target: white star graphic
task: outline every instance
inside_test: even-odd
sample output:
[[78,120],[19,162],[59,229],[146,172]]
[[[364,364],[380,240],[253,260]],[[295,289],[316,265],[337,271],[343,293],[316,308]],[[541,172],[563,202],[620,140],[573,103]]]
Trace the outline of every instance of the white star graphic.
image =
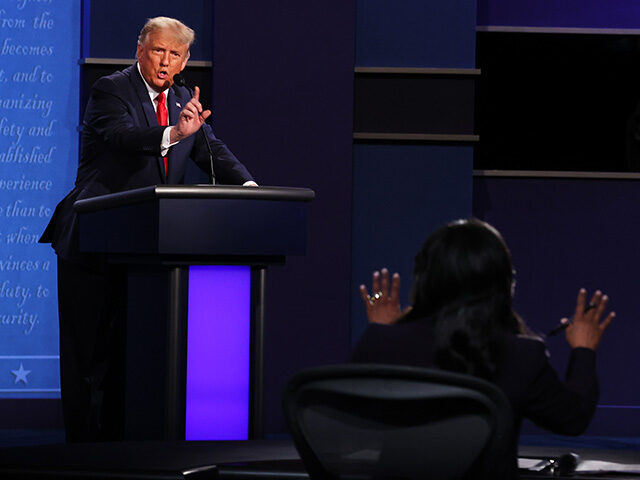
[[16,376],[14,384],[15,383],[22,382],[26,385],[28,383],[27,376],[31,371],[32,370],[25,370],[23,366],[22,361],[18,370],[11,370],[12,374]]

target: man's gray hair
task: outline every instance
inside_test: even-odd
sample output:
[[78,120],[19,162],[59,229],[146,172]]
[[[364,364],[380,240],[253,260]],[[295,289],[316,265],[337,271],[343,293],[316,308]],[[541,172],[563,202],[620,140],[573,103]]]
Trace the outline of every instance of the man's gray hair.
[[138,44],[142,45],[145,43],[147,36],[151,33],[162,30],[173,30],[177,40],[182,44],[187,45],[188,50],[193,43],[195,38],[195,34],[193,30],[178,20],[172,18],[159,16],[161,17],[149,18],[143,27],[138,38]]

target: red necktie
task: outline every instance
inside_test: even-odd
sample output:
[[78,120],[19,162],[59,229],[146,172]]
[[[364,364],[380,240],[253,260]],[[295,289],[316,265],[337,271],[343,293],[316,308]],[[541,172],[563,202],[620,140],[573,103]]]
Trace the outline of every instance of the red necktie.
[[[156,97],[157,105],[158,103],[156,113],[159,126],[168,126],[168,112],[166,106],[165,99],[165,95],[163,91]],[[168,165],[168,157],[164,157],[165,176],[167,175]]]

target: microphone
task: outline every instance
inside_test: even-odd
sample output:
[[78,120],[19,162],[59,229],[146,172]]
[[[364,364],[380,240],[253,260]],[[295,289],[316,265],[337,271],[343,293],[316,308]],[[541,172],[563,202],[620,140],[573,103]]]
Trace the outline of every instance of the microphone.
[[[561,456],[558,460],[557,464],[557,468],[558,474],[562,476],[566,475],[570,475],[575,472],[577,467],[581,460],[579,455],[573,452],[569,452]],[[554,474],[556,473],[554,470]]]
[[[200,128],[200,132],[202,133],[208,153],[210,162],[210,168],[211,184],[214,185],[216,184],[216,177],[214,167],[212,150],[207,137],[204,131],[204,123]],[[185,81],[181,74],[178,73],[173,76],[173,83],[179,87],[186,87],[193,98],[194,93],[191,88],[187,86]]]
[[181,74],[178,73],[173,76],[173,80],[174,84],[180,87],[184,87],[189,88],[188,89],[190,92],[192,90],[189,87],[186,87],[186,85],[185,81]]

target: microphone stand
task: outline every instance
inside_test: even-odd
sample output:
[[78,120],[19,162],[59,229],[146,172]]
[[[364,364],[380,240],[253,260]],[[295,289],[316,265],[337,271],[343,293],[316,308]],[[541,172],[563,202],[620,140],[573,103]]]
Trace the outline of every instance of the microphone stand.
[[[202,134],[208,152],[210,163],[210,168],[211,184],[214,185],[216,184],[216,177],[214,168],[213,155],[212,150],[205,132],[204,131],[204,122],[199,130]],[[183,77],[179,74],[175,74],[173,78],[174,84],[180,87],[186,87],[193,98],[195,92],[189,87],[186,84]]]

